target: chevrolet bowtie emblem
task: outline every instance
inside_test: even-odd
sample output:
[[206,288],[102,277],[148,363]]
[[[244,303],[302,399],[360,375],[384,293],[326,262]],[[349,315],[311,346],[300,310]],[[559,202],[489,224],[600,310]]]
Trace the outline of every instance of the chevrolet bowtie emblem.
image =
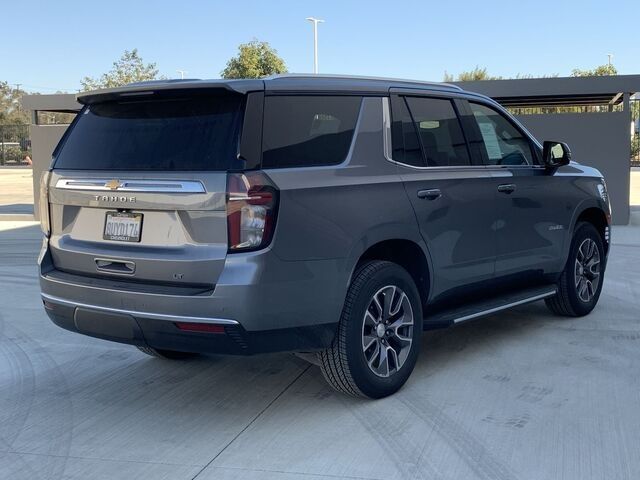
[[105,187],[110,189],[111,190],[116,190],[122,186],[122,184],[118,179],[114,179],[105,183]]

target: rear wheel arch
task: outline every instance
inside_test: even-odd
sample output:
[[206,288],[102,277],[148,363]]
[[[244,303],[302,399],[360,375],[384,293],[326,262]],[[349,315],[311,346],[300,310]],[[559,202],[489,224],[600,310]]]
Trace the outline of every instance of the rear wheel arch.
[[378,242],[370,246],[362,253],[355,264],[349,279],[353,279],[360,266],[370,261],[375,260],[388,261],[397,264],[406,270],[413,279],[420,294],[422,306],[424,312],[429,300],[429,296],[433,280],[432,275],[432,271],[429,254],[424,249],[421,245],[411,240],[405,239],[386,239]]

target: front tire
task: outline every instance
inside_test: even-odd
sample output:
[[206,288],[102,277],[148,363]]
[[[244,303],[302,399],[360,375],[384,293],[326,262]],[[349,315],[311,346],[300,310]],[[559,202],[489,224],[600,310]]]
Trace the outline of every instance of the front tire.
[[411,373],[418,358],[422,328],[422,312],[420,296],[412,277],[399,265],[385,261],[370,261],[361,266],[356,272],[348,291],[335,339],[330,347],[318,354],[322,372],[325,378],[334,389],[346,394],[359,397],[380,398],[393,394],[403,386]]
[[602,289],[605,260],[605,254],[602,239],[598,231],[591,223],[581,222],[576,227],[567,262],[558,282],[558,291],[556,295],[545,300],[547,307],[554,313],[558,315],[577,317],[587,315],[593,310],[597,303]]

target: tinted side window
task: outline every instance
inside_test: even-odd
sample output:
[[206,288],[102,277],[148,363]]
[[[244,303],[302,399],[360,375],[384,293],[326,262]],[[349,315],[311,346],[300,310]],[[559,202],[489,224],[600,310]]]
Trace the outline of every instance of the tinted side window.
[[406,164],[420,167],[425,166],[424,160],[419,139],[404,97],[393,95],[391,97],[391,106],[393,122],[392,125],[392,157],[395,161]]
[[267,96],[265,100],[263,128],[263,153],[262,164],[263,168],[298,167],[337,164],[345,160],[350,147],[361,103],[361,97],[347,96]]
[[480,131],[483,140],[487,158],[487,163],[493,165],[534,165],[530,142],[510,121],[497,111],[484,105],[470,102],[470,107]]
[[458,117],[451,101],[443,99],[416,97],[407,97],[407,102],[417,130],[428,166],[445,166],[470,165],[470,159],[466,143]]

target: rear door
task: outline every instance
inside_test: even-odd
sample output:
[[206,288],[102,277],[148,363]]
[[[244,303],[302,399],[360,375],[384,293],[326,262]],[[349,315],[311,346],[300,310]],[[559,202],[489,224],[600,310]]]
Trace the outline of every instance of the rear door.
[[495,179],[498,220],[496,224],[496,276],[501,277],[517,274],[554,272],[562,268],[562,249],[568,230],[572,210],[566,207],[566,191],[561,178],[550,175],[543,166],[536,146],[517,124],[497,108],[486,103],[470,101],[468,105],[476,132],[483,146],[481,150],[484,161]]
[[227,251],[227,230],[225,204],[227,170],[238,167],[238,142],[245,100],[239,95],[209,93],[197,95],[165,94],[160,98],[135,97],[87,105],[55,153],[50,195],[51,229],[50,250],[54,266],[59,271],[87,277],[99,277],[154,284],[213,287],[222,269]]
[[414,208],[421,232],[428,246],[432,258],[434,283],[432,287],[433,298],[453,289],[492,278],[494,273],[495,249],[494,227],[495,215],[495,196],[490,186],[493,180],[484,167],[474,164],[458,116],[457,100],[450,98],[396,94],[391,97],[393,120],[393,160],[398,163],[407,194]]

